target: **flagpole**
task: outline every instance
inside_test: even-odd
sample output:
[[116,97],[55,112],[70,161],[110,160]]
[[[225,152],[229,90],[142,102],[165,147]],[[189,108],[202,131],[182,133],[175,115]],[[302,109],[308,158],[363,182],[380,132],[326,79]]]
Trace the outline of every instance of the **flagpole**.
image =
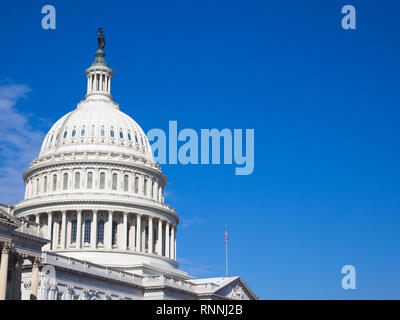
[[228,277],[228,232],[227,225],[226,223],[225,238],[226,254],[226,277]]

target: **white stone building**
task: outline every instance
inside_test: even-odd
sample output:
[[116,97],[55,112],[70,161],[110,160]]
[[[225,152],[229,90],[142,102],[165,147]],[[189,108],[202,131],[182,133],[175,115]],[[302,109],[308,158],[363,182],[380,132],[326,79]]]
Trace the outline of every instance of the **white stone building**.
[[[40,153],[23,176],[26,186],[25,199],[12,207],[12,214],[18,218],[25,218],[40,225],[40,231],[51,243],[45,245],[43,250],[37,295],[39,299],[258,299],[240,277],[195,279],[179,269],[176,259],[176,236],[179,219],[174,209],[165,203],[163,193],[167,180],[158,164],[154,161],[149,141],[141,128],[132,118],[120,111],[120,107],[111,97],[111,80],[114,74],[105,61],[104,51],[99,47],[94,63],[86,70],[87,82],[87,93],[84,100],[78,103],[77,108],[64,116],[54,124],[44,139]],[[22,299],[29,299],[31,283],[31,265],[25,265],[22,282]]]

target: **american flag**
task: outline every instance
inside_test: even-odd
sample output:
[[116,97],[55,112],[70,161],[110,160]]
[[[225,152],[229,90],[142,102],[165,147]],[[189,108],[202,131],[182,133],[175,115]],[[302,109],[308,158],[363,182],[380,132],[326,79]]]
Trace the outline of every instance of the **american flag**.
[[228,232],[227,227],[226,225],[225,236],[225,245],[227,245],[228,237]]

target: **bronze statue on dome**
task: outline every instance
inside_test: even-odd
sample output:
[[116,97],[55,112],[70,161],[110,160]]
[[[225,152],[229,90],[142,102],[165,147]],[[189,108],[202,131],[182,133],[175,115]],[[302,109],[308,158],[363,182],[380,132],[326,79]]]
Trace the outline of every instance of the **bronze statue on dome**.
[[99,28],[98,33],[98,48],[101,50],[103,50],[105,46],[105,38],[103,34],[103,28]]

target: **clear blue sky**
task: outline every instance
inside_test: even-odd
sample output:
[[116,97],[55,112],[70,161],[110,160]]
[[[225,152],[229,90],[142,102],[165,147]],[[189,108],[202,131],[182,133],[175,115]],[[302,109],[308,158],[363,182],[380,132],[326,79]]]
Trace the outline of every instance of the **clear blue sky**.
[[[230,273],[241,276],[262,299],[309,299],[400,298],[400,165],[399,140],[400,8],[398,1],[187,1],[55,1],[18,1],[2,0],[0,14],[0,118],[2,123],[0,142],[0,202],[12,203],[23,198],[22,174],[39,150],[42,137],[55,121],[75,107],[85,94],[86,82],[84,71],[92,63],[97,45],[97,28],[102,26],[107,40],[106,59],[115,72],[111,91],[124,112],[132,116],[146,132],[153,128],[168,129],[168,121],[177,119],[179,128],[231,128],[255,128],[255,172],[250,176],[234,176],[234,166],[198,166],[164,165],[163,170],[169,180],[165,201],[175,207],[181,219],[177,237],[178,257],[183,269],[198,277],[223,276],[225,268],[224,226],[229,223]],[[355,265],[357,272],[357,290],[349,292],[341,289],[341,267],[347,264]],[[46,4],[55,5],[57,12],[57,29],[52,31],[41,30],[41,7]],[[345,31],[341,28],[341,7],[347,4],[355,5],[357,12],[357,30]]]

